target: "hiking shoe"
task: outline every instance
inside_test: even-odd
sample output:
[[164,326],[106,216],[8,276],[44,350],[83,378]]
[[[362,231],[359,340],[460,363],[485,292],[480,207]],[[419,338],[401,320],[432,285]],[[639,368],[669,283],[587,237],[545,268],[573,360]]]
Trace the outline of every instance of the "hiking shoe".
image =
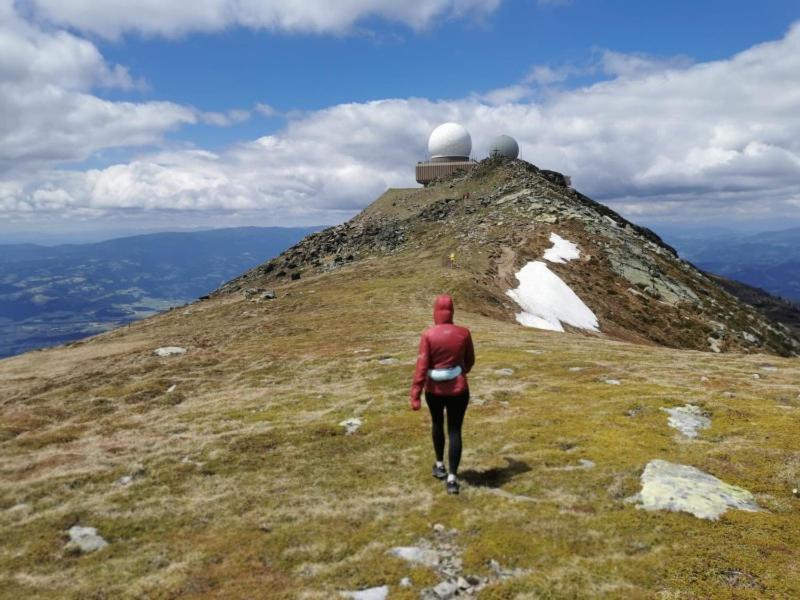
[[447,476],[447,472],[444,466],[437,466],[435,463],[432,470],[432,476],[438,479],[445,479]]
[[455,495],[459,494],[459,484],[457,480],[450,480],[446,482],[447,493],[451,495]]

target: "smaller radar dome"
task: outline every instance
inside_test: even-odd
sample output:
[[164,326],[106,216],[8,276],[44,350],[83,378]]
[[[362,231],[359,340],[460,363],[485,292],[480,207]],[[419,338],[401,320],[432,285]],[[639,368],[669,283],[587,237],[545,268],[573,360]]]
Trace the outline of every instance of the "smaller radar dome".
[[468,160],[472,147],[472,142],[470,134],[462,125],[452,122],[447,122],[437,127],[430,135],[428,143],[428,149],[433,161],[453,160],[462,161]]
[[517,141],[513,138],[507,135],[500,135],[494,139],[494,140],[490,147],[489,156],[494,157],[498,156],[510,159],[516,159],[519,154],[519,147]]

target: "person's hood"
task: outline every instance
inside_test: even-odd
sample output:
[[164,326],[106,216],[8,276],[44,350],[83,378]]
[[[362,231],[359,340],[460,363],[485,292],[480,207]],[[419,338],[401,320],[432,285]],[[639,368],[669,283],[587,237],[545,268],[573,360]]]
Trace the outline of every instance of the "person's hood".
[[454,308],[452,298],[448,295],[441,295],[436,298],[434,305],[433,319],[435,324],[453,323]]

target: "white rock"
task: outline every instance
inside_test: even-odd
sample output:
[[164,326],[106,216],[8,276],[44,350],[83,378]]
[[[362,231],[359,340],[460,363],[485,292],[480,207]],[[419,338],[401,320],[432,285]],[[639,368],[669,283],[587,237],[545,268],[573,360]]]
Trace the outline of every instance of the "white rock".
[[581,367],[570,367],[567,369],[571,372],[579,372],[583,370],[585,368]]
[[441,582],[433,588],[433,592],[437,595],[436,596],[442,600],[448,600],[454,596],[458,590],[458,586],[456,582],[447,580]]
[[677,429],[680,433],[689,438],[696,438],[700,429],[708,429],[711,425],[711,421],[700,407],[688,404],[684,406],[672,408],[661,408],[662,411],[670,415],[668,421],[668,425],[673,428]]
[[76,525],[67,530],[70,537],[70,544],[76,547],[82,552],[86,553],[102,549],[109,544],[101,536],[97,534],[97,529],[93,527],[85,527]]
[[514,370],[509,368],[501,368],[503,369],[499,369],[495,370],[495,374],[499,376],[510,376],[514,374]]
[[186,353],[186,349],[181,347],[173,346],[169,346],[165,347],[161,347],[154,350],[154,354],[160,357],[166,357],[176,355],[181,355]]
[[662,460],[652,460],[646,467],[641,477],[642,491],[628,501],[638,501],[637,507],[647,510],[665,510],[687,512],[699,518],[715,520],[730,507],[752,512],[760,510],[752,494],[743,488],[730,485],[694,467],[672,463]]
[[700,381],[703,382],[708,382],[709,380],[710,379],[706,376],[701,376]]
[[384,365],[394,365],[399,363],[400,361],[396,358],[390,357],[386,357],[378,360],[379,364]]
[[757,380],[762,378],[761,377],[759,374],[755,373],[753,375],[752,373],[752,378]]
[[119,486],[123,487],[128,485],[132,483],[134,478],[130,475],[126,475],[118,479],[115,483]]
[[400,580],[399,585],[401,587],[411,587],[412,585],[412,580],[408,577],[404,577]]
[[433,525],[434,532],[435,531],[439,533],[446,531],[445,530],[445,526],[439,523],[437,523]]
[[389,587],[385,585],[383,586],[370,588],[358,591],[349,591],[341,592],[340,597],[349,598],[353,600],[384,600],[388,597],[389,591]]
[[606,379],[605,382],[606,384],[613,385],[621,385],[621,381],[614,379]]
[[354,433],[362,426],[362,419],[355,417],[343,421],[339,423],[340,426],[345,427],[345,432],[347,436]]
[[439,563],[439,556],[436,551],[424,548],[411,546],[412,547],[395,547],[389,550],[390,554],[412,563],[420,564],[429,567],[436,567]]

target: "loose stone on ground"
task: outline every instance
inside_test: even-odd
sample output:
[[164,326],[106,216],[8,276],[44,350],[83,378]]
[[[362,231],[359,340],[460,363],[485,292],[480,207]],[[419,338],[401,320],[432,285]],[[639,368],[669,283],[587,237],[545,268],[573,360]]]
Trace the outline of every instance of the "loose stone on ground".
[[352,600],[384,600],[388,597],[389,591],[389,587],[385,585],[383,586],[375,587],[357,591],[349,591],[341,592],[340,596],[344,598],[348,598]]
[[188,351],[184,348],[175,346],[168,346],[164,347],[161,347],[154,350],[154,354],[160,357],[166,357],[176,355],[181,355],[186,353]]
[[670,415],[668,421],[669,426],[678,430],[680,433],[689,438],[696,438],[699,430],[711,427],[711,420],[701,408],[694,405],[688,404],[684,406],[672,408],[661,408],[662,411]]
[[339,423],[340,426],[345,427],[345,434],[348,435],[355,433],[362,425],[362,420],[359,418],[351,418],[343,421]]
[[99,550],[107,546],[108,542],[98,535],[96,527],[87,527],[75,525],[68,530],[70,541],[68,544],[68,548],[76,550],[82,553],[87,553]]
[[677,464],[657,459],[649,462],[641,477],[642,489],[640,493],[628,499],[629,502],[637,502],[637,508],[648,510],[666,510],[680,512],[687,512],[698,518],[716,520],[730,507],[752,512],[760,510],[752,494],[745,489],[728,484],[713,476],[691,466]]

